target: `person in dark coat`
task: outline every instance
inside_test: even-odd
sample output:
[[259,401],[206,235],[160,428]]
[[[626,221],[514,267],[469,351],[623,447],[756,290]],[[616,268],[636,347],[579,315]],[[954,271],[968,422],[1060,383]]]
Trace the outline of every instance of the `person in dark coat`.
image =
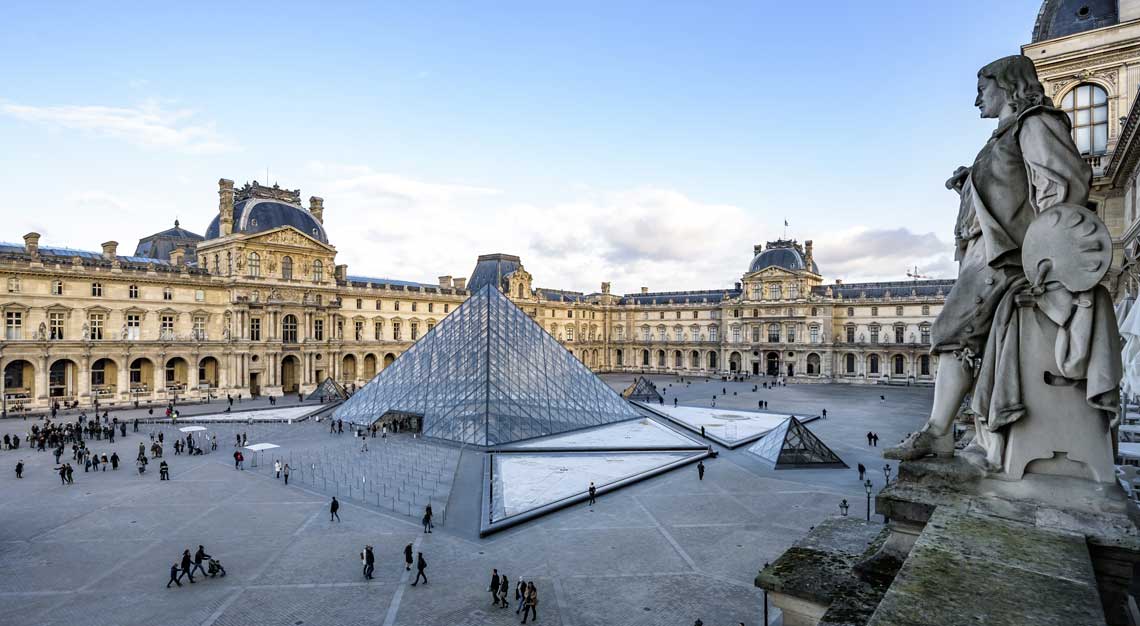
[[365,578],[370,580],[374,578],[372,574],[374,570],[375,559],[372,545],[366,545],[363,555],[364,559],[364,568],[363,573]]
[[498,604],[498,596],[500,584],[500,578],[497,569],[493,569],[493,572],[488,590],[492,595],[493,604]]
[[592,481],[589,486],[588,493],[588,505],[593,506],[596,500],[596,487]]
[[210,559],[210,555],[206,554],[204,550],[204,546],[199,545],[194,557],[194,566],[191,572],[196,571],[201,571],[202,575],[206,577],[207,573],[203,566],[203,561]]
[[332,499],[330,506],[330,522],[334,520],[339,522],[340,520],[338,512],[340,505],[335,495]]
[[417,575],[415,580],[411,585],[416,586],[422,576],[425,586],[428,582],[425,572],[427,564],[421,552],[417,552]]
[[499,589],[498,592],[498,601],[501,608],[509,608],[509,603],[507,599],[509,591],[509,580],[505,574],[501,576]]
[[185,549],[181,559],[181,573],[179,574],[178,581],[184,575],[189,578],[189,582],[193,584],[195,582],[193,578],[191,567],[192,567],[192,558],[189,549]]
[[173,583],[180,587],[179,577],[180,567],[179,562],[175,561],[171,566],[170,571],[170,579],[165,587],[169,588],[170,584]]
[[862,463],[858,463],[857,467],[860,481],[863,481],[866,469]]
[[406,571],[410,571],[413,561],[413,547],[411,543],[410,543],[405,546],[404,550],[404,554],[406,567]]
[[15,471],[17,479],[22,479],[22,474],[24,467],[23,461],[19,460],[15,467]]
[[698,461],[697,468],[698,472],[699,480],[703,481],[703,479],[705,472],[705,467],[702,460]]

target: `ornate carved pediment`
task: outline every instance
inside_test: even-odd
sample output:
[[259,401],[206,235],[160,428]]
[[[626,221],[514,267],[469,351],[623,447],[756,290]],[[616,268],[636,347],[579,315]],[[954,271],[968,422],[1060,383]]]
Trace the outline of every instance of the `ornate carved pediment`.
[[317,248],[328,251],[335,251],[333,247],[321,242],[291,226],[284,226],[263,232],[250,235],[246,238],[246,242],[273,245],[281,245],[306,248]]

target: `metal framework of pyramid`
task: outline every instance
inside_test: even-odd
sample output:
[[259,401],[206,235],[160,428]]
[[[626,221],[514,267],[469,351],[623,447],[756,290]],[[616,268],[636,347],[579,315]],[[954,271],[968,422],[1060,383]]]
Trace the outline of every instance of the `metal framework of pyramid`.
[[483,446],[491,446],[641,417],[633,408],[494,286],[489,284],[468,299],[336,410],[334,417],[358,424],[369,424],[389,413],[402,413],[422,416],[424,436]]
[[775,469],[803,467],[848,467],[845,463],[825,444],[794,416],[790,416],[750,447],[749,451],[771,463]]
[[324,397],[330,400],[342,400],[347,399],[348,395],[344,387],[330,377],[326,377],[314,391],[307,396],[306,400],[316,400]]
[[655,403],[663,402],[663,397],[658,390],[655,384],[644,377],[639,376],[630,386],[623,391],[621,395],[628,400],[634,400]]

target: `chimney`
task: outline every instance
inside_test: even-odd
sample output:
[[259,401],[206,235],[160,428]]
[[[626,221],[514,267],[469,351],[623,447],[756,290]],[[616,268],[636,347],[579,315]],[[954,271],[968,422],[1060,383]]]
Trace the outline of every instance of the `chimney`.
[[757,244],[755,245],[754,246],[754,255],[760,254],[763,250],[763,245],[761,244]]
[[836,280],[835,278],[835,284],[838,285],[842,285],[843,283],[842,279],[837,278]]
[[31,257],[36,258],[38,257],[38,247],[41,234],[34,232],[30,232],[24,236],[25,246],[26,251]]
[[[176,266],[184,265],[186,251],[184,247],[178,247],[170,252],[170,262]],[[106,244],[104,244],[104,254],[106,254]]]
[[310,199],[310,212],[319,223],[323,224],[323,198],[312,196]]
[[338,283],[343,283],[347,281],[347,264],[340,264],[335,266],[334,273],[335,278]]
[[640,289],[642,294],[647,294],[648,292],[648,287],[644,286],[643,285]]
[[452,276],[439,276],[438,278],[439,288],[450,288],[452,285]]
[[805,248],[805,263],[806,267],[810,272],[813,262],[813,244],[812,240],[805,240],[804,244]]
[[234,189],[234,184],[232,180],[224,179],[219,179],[219,236],[224,237],[230,235],[233,231]]
[[117,247],[118,243],[114,241],[107,241],[102,244],[102,252],[104,259],[114,261],[117,255]]
[[461,290],[466,289],[466,278],[454,278],[452,284],[453,288]]
[[601,282],[601,293],[607,295],[611,293],[611,282]]

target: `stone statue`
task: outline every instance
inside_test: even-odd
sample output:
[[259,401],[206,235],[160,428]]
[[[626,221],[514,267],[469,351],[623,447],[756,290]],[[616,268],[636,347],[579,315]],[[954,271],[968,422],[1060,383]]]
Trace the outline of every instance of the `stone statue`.
[[996,60],[979,70],[976,103],[983,118],[997,118],[998,126],[970,167],[959,167],[945,184],[962,198],[954,234],[960,274],[931,330],[932,352],[940,357],[933,405],[928,424],[883,455],[889,459],[912,460],[928,455],[954,456],[952,425],[963,399],[970,393],[977,434],[961,456],[999,478],[1018,479],[1027,471],[1079,476],[1102,482],[1113,481],[1111,428],[1119,414],[1120,349],[1111,297],[1099,283],[1109,268],[1112,247],[1107,230],[1096,214],[1086,209],[1092,172],[1072,141],[1069,118],[1046,97],[1031,59],[1018,55]]
[[223,328],[223,340],[227,341],[231,339],[231,325],[229,320],[227,319],[225,324]]
[[37,339],[43,340],[47,338],[47,330],[45,322],[40,322],[37,333]]
[[127,340],[129,335],[127,324],[123,324],[121,328],[121,332],[120,334],[121,340]]

